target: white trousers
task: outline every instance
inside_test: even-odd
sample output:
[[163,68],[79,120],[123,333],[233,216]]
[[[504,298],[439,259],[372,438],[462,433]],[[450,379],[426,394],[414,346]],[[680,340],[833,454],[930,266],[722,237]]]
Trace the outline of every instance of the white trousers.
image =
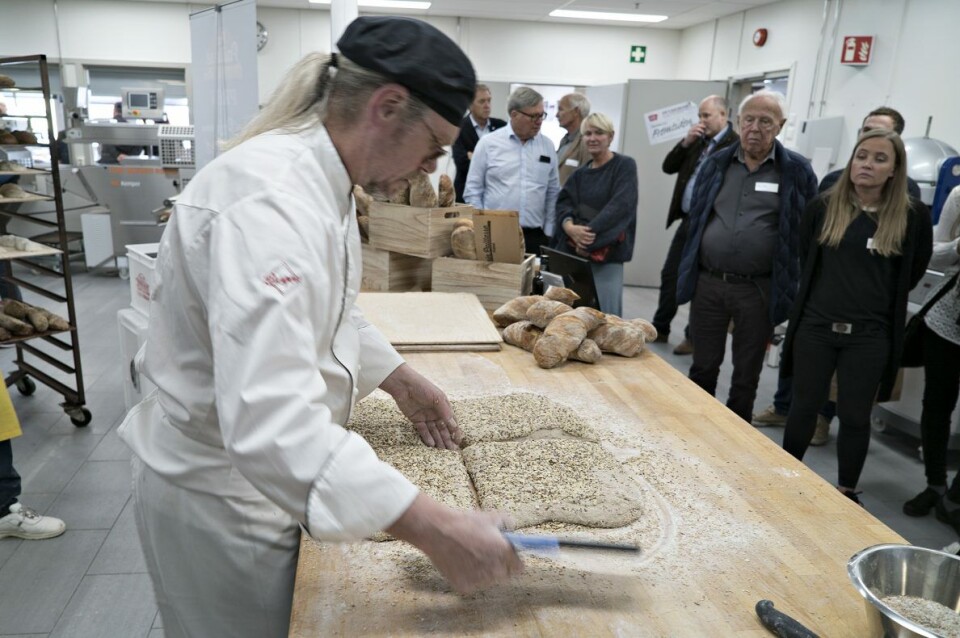
[[134,456],[133,461],[133,482],[137,525],[148,568],[153,582],[167,638],[260,638],[287,637],[301,530],[296,521],[265,498],[228,498],[186,489],[167,481]]

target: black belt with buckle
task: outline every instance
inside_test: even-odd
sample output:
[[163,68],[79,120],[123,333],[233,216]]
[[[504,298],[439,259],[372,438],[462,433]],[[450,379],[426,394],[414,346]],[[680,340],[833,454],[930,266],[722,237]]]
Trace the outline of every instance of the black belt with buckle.
[[753,283],[762,280],[769,279],[770,275],[744,275],[706,269],[701,269],[702,272],[714,278],[716,278],[728,283]]

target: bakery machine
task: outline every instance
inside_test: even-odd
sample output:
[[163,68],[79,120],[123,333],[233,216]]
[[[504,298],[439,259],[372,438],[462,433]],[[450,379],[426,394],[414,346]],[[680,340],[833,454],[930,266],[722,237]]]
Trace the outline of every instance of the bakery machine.
[[89,122],[77,126],[67,134],[71,144],[97,144],[142,148],[141,156],[122,157],[117,164],[88,164],[77,169],[77,175],[92,199],[109,211],[112,251],[103,262],[126,255],[126,245],[152,243],[159,241],[165,225],[168,207],[165,203],[177,195],[192,176],[194,169],[193,127],[163,124],[105,123]]

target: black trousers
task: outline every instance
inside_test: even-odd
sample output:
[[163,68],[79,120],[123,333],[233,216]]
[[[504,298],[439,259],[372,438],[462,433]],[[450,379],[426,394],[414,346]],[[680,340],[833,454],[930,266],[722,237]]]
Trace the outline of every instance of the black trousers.
[[793,398],[786,423],[783,448],[801,461],[815,432],[817,414],[828,398],[832,375],[837,374],[837,412],[839,419],[839,431],[837,439],[838,469],[838,486],[852,489],[856,487],[867,455],[871,432],[870,421],[873,404],[891,349],[891,335],[886,328],[854,326],[851,334],[835,333],[829,325],[814,324],[801,320],[794,338],[793,353]]
[[732,348],[733,371],[729,396],[726,405],[745,421],[750,422],[767,344],[772,336],[774,326],[770,323],[768,306],[770,279],[748,281],[728,282],[700,272],[691,307],[691,329],[694,348],[693,361],[688,377],[711,395],[715,395],[719,371],[725,356],[729,322],[734,321]]
[[522,231],[525,243],[525,252],[539,256],[541,246],[550,247],[549,238],[540,227],[522,227]]
[[[950,419],[960,393],[960,346],[944,339],[924,326],[923,347],[925,382],[923,396],[923,408],[920,424],[926,477],[929,485],[945,485],[947,474],[947,451],[951,425]],[[950,494],[960,496],[960,478],[955,477]]]
[[13,467],[12,452],[12,442],[9,440],[0,441],[0,517],[7,514],[10,506],[16,503],[21,492],[21,478]]
[[[678,311],[677,294],[678,271],[689,227],[689,216],[683,216],[671,243],[660,275],[661,279],[658,307],[653,318],[652,322],[659,335],[668,336],[671,329],[671,323]],[[685,338],[690,338],[690,326],[685,327]]]

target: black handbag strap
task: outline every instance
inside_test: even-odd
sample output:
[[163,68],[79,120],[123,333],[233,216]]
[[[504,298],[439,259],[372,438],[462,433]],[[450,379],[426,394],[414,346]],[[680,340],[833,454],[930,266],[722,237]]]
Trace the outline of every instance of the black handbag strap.
[[942,287],[932,298],[925,303],[919,311],[916,316],[923,318],[934,305],[944,296],[957,285],[958,276],[960,276],[960,270],[951,277],[947,284]]

